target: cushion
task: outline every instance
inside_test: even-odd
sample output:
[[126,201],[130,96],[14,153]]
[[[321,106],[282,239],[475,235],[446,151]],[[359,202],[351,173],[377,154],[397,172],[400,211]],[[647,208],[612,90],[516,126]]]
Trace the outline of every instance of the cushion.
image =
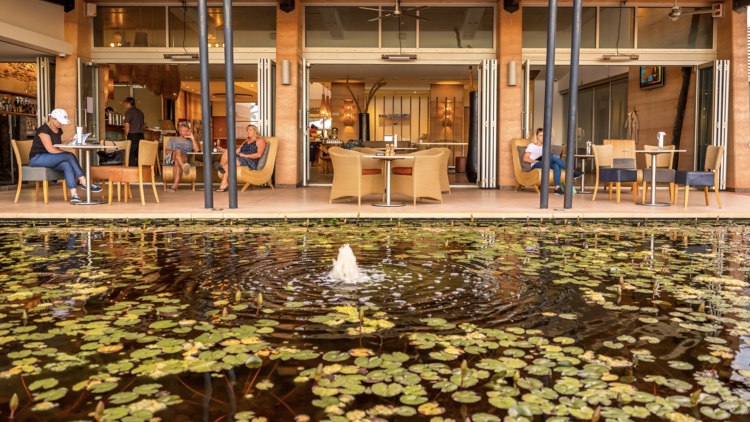
[[694,186],[706,186],[710,187],[714,186],[714,178],[715,176],[713,172],[697,171],[676,171],[674,182],[679,185]]
[[517,146],[518,149],[519,159],[521,163],[522,170],[523,172],[527,172],[531,171],[531,164],[523,161],[523,158],[525,154],[525,151],[526,147],[524,146]]
[[397,174],[406,175],[412,175],[412,172],[413,168],[411,167],[395,167],[393,168],[392,169],[393,173]]
[[362,174],[365,175],[373,175],[380,174],[382,173],[381,169],[362,169]]
[[64,180],[65,178],[64,173],[50,168],[40,167],[22,166],[22,181],[49,181]]
[[261,170],[265,167],[269,152],[270,148],[270,144],[266,141],[266,146],[262,155],[259,159],[257,164],[256,167],[256,171],[260,171]]
[[600,166],[599,173],[599,182],[611,182],[620,183],[637,182],[638,171],[633,169],[601,168]]
[[[674,183],[675,179],[675,175],[676,171],[672,169],[664,168],[656,168],[656,183]],[[643,169],[643,182],[652,182],[652,176],[651,169]]]
[[349,140],[343,147],[344,149],[351,150],[354,148],[363,146],[361,142],[356,140]]
[[612,168],[627,169],[636,169],[635,160],[631,158],[614,158],[613,160],[613,164]]

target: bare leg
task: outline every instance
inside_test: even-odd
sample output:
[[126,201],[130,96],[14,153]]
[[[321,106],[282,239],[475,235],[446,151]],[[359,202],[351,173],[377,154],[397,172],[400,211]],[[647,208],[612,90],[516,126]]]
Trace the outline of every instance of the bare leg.
[[[219,189],[226,189],[228,186],[228,178],[229,174],[228,169],[228,165],[229,164],[225,163],[222,165],[225,171],[221,184]],[[241,167],[240,166],[240,163],[237,159],[236,165],[237,163],[237,168]],[[225,157],[222,157],[222,162],[224,158]]]
[[186,158],[182,151],[176,149],[172,151],[172,158],[174,162],[174,168],[173,172],[174,176],[174,182],[172,188],[176,190],[178,187],[179,181],[181,177],[183,172],[182,168],[186,161]]

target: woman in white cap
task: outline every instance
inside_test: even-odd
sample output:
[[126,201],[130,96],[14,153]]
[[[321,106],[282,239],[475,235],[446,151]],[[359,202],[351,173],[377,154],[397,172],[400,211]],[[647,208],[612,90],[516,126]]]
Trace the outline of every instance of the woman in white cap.
[[[34,137],[29,155],[29,163],[31,167],[40,167],[51,168],[64,173],[67,186],[70,190],[71,196],[71,203],[79,203],[80,199],[77,194],[77,186],[80,182],[81,188],[86,190],[86,179],[75,155],[69,152],[64,152],[53,145],[66,144],[76,139],[74,137],[62,142],[62,126],[70,123],[67,114],[63,109],[56,109],[51,112],[48,122],[37,129]],[[91,184],[92,192],[101,192],[101,187]]]

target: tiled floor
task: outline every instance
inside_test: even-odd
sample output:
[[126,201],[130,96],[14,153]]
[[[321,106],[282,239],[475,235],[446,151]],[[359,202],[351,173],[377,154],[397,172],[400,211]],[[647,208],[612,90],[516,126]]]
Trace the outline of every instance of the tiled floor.
[[[550,195],[548,210],[539,210],[539,194],[532,191],[482,190],[474,188],[453,188],[452,193],[443,195],[443,205],[427,199],[413,206],[410,197],[394,195],[394,201],[405,201],[407,206],[396,208],[373,207],[372,203],[381,201],[377,195],[366,196],[358,208],[356,201],[339,200],[329,205],[330,187],[312,187],[293,189],[280,189],[258,188],[238,194],[239,209],[228,209],[228,194],[214,192],[214,210],[204,208],[204,192],[191,192],[186,184],[179,193],[165,194],[161,185],[157,185],[160,203],[156,203],[150,186],[145,187],[146,206],[141,205],[137,185],[133,186],[134,197],[129,203],[117,202],[95,206],[75,206],[63,201],[61,189],[57,186],[51,188],[49,202],[34,201],[34,189],[24,189],[18,203],[13,203],[15,191],[0,192],[0,218],[229,218],[351,218],[359,215],[363,218],[468,218],[472,215],[477,218],[577,218],[665,218],[750,218],[750,197],[726,192],[721,194],[723,209],[717,208],[714,193],[710,193],[711,206],[706,206],[703,192],[691,190],[689,208],[682,208],[683,190],[678,196],[678,206],[662,207],[647,207],[634,204],[629,189],[624,190],[620,205],[601,191],[594,202],[590,195],[574,195],[573,210],[563,210],[563,197]],[[657,201],[668,201],[668,190],[657,189]]]

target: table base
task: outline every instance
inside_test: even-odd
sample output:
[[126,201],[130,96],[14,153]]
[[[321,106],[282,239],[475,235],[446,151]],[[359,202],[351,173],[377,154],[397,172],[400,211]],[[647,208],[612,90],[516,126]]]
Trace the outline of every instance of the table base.
[[595,192],[591,191],[577,191],[577,194],[592,194]]
[[83,201],[76,203],[73,204],[75,205],[98,205],[102,202],[97,200],[93,200],[91,201]]
[[392,202],[390,203],[375,203],[371,204],[374,206],[383,207],[401,207],[405,205],[405,203],[401,202],[402,203]]
[[673,205],[671,203],[661,202],[648,203],[640,202],[635,203],[638,205],[647,206],[653,206],[664,207]]

